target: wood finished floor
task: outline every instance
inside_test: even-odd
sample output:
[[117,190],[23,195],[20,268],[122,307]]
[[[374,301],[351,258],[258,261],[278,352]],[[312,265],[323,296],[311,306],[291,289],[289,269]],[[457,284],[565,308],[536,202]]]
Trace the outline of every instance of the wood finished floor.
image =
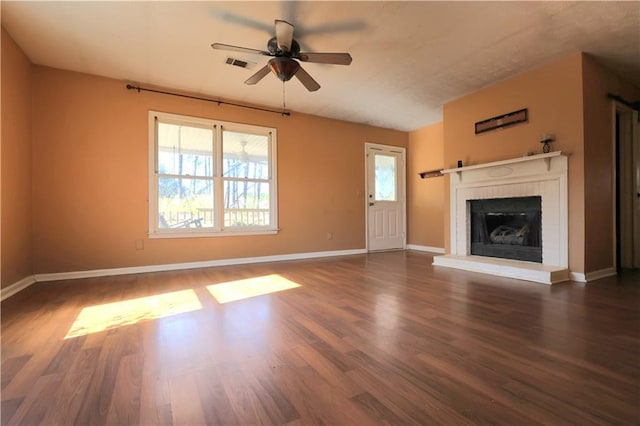
[[[113,424],[240,424],[354,424],[508,424],[640,424],[640,274],[609,278],[586,285],[571,283],[550,286],[432,267],[430,255],[414,252],[390,252],[350,257],[88,279],[37,284],[2,303],[2,424],[92,425]],[[185,290],[194,292],[200,309],[64,339],[83,308]],[[219,304],[206,286],[273,274],[301,285],[295,289]],[[115,321],[131,321],[121,314]]]

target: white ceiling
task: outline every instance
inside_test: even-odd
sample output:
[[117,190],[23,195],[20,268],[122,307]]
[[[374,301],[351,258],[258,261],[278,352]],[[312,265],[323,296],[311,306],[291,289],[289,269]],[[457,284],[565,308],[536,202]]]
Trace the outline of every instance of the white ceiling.
[[[34,63],[59,68],[193,92],[213,97],[278,108],[282,108],[283,84],[270,74],[254,87],[242,83],[267,61],[268,57],[213,51],[209,44],[217,42],[265,50],[268,39],[274,35],[274,19],[284,19],[296,25],[295,35],[303,51],[324,52],[350,52],[353,58],[351,66],[304,64],[304,68],[323,86],[318,92],[310,93],[295,79],[286,83],[286,108],[295,111],[408,131],[440,121],[443,103],[574,52],[583,51],[591,54],[640,88],[640,2],[622,2],[288,2],[170,2],[148,1],[112,2],[41,2],[1,1],[2,24]],[[258,62],[253,71],[224,64],[227,56]]]

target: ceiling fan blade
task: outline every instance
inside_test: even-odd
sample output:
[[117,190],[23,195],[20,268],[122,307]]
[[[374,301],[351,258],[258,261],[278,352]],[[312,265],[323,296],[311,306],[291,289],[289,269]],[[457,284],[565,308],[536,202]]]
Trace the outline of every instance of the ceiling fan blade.
[[250,85],[254,85],[257,83],[267,75],[270,71],[270,70],[267,64],[264,67],[259,70],[253,75],[244,82],[245,84]]
[[260,55],[271,56],[270,52],[260,50],[230,45],[226,44],[218,43],[214,43],[210,46],[214,49],[219,50],[233,51],[237,52]]
[[278,46],[281,50],[286,51],[290,51],[293,38],[294,26],[288,22],[283,20],[275,20],[276,36]]
[[311,92],[316,91],[322,87],[300,66],[295,75],[302,84]]
[[317,63],[329,64],[344,65],[350,65],[352,61],[352,56],[348,53],[319,53],[305,52],[301,52],[297,55],[298,59],[304,62]]

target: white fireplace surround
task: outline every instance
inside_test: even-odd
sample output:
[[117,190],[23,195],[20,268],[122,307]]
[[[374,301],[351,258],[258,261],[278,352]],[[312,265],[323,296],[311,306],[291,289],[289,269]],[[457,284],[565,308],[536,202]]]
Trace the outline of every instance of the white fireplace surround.
[[[450,175],[450,254],[434,257],[433,265],[442,266],[549,284],[569,280],[568,259],[568,199],[567,188],[568,158],[559,151],[507,160],[444,170],[443,173]],[[542,263],[470,255],[470,217],[469,200],[515,197],[526,197],[540,195],[542,208]]]

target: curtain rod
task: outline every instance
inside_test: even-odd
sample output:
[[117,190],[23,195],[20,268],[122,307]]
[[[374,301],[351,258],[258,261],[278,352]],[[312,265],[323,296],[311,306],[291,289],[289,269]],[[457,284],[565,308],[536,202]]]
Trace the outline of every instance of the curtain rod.
[[292,114],[288,111],[280,111],[271,109],[252,106],[240,104],[224,101],[201,97],[160,90],[153,89],[127,84],[125,89],[132,90],[137,90],[138,92],[145,91],[162,94],[198,100],[214,103],[218,103],[218,106],[224,104],[244,108],[267,112],[275,113],[284,116],[289,116]]

